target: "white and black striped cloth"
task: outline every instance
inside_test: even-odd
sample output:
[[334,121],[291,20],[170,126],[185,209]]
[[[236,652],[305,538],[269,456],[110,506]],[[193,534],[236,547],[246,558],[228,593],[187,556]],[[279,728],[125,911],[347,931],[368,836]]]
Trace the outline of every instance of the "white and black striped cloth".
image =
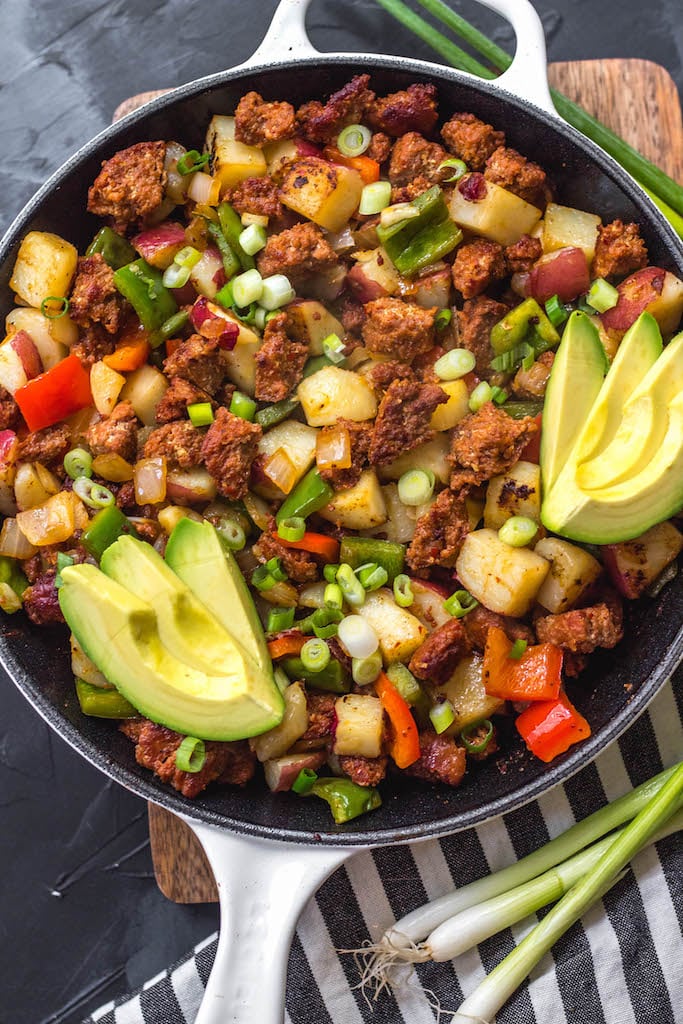
[[[289,962],[286,1024],[434,1024],[436,1015],[429,1006],[435,996],[443,1008],[453,1010],[530,928],[533,920],[497,936],[452,963],[419,966],[411,984],[391,994],[386,992],[370,1008],[356,987],[360,976],[352,956],[337,956],[336,949],[358,947],[367,939],[377,940],[390,922],[426,901],[499,868],[527,854],[591,812],[683,757],[683,675],[681,671],[631,729],[593,764],[537,802],[478,828],[443,839],[359,853],[337,871],[307,906],[299,922]],[[683,839],[674,835],[638,856],[629,874],[565,936],[496,1019],[507,1024],[683,1024]],[[100,1008],[84,1024],[190,1024],[195,1018],[215,953],[215,934],[137,993]]]

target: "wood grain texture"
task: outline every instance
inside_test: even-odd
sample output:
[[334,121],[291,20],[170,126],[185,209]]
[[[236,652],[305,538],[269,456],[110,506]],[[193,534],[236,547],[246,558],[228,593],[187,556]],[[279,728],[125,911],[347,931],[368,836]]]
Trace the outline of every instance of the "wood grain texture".
[[[552,64],[550,68],[551,83],[580,104],[678,180],[683,182],[683,120],[676,86],[667,71],[658,65],[644,60],[602,60]],[[178,818],[161,808],[149,804],[150,838],[155,874],[161,891],[170,899],[180,904],[217,901],[217,891],[206,857],[190,829]],[[127,100],[116,112],[119,117],[160,94],[163,90]]]

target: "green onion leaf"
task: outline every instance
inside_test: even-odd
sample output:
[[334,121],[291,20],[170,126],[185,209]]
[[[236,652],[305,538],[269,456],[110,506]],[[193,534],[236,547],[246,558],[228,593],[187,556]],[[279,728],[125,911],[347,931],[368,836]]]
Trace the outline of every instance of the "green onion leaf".
[[559,299],[557,293],[545,302],[545,310],[547,315],[554,327],[559,327],[568,319],[569,313],[566,307]]
[[378,589],[384,586],[388,580],[388,573],[385,568],[375,563],[372,563],[358,567],[355,571],[360,582],[366,592],[370,592]]
[[525,652],[527,650],[528,642],[521,638],[517,638],[514,642],[508,654],[508,657],[514,660],[519,660]]
[[291,516],[281,521],[277,527],[277,533],[283,540],[291,542],[298,542],[302,540],[306,532],[306,522],[301,516]]
[[180,156],[177,162],[177,170],[180,175],[185,176],[199,170],[204,167],[209,163],[210,157],[209,153],[201,154],[196,150],[190,150]]
[[[494,730],[492,723],[487,718],[484,721],[469,727],[461,732],[460,737],[464,747],[471,753],[482,753],[488,746],[492,738]],[[483,738],[481,732],[482,728],[484,732]]]
[[394,598],[398,607],[409,607],[415,601],[410,578],[407,574],[401,573],[394,578],[393,587]]
[[267,631],[270,633],[277,633],[292,628],[294,621],[295,610],[292,606],[291,608],[273,608],[269,610],[267,625]]
[[64,458],[63,466],[65,471],[70,478],[75,480],[81,477],[91,477],[93,472],[93,459],[89,452],[82,448],[78,447],[69,451]]
[[70,306],[69,298],[63,297],[58,297],[50,296],[41,301],[41,312],[44,317],[48,319],[59,319],[68,313]]
[[337,138],[337,148],[342,155],[348,157],[358,157],[366,151],[370,144],[372,133],[366,126],[358,124],[352,124],[343,128]]
[[306,795],[311,789],[318,778],[317,774],[314,770],[303,767],[292,784],[291,790],[300,795]]
[[335,580],[340,586],[346,600],[350,604],[355,607],[359,607],[365,603],[365,590],[352,568],[347,564],[341,564],[336,573]]
[[187,736],[182,741],[176,752],[175,762],[177,770],[192,773],[197,773],[202,770],[206,761],[206,754],[205,745],[203,740],[195,737]]
[[450,615],[456,618],[461,618],[476,608],[479,603],[468,591],[461,589],[454,592],[449,598],[444,601],[443,607]]

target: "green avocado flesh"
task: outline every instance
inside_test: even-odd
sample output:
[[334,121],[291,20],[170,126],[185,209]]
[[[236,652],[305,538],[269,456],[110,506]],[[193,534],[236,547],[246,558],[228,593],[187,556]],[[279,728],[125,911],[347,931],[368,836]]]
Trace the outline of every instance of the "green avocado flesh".
[[244,578],[231,552],[224,550],[213,527],[207,522],[200,522],[185,518],[178,522],[169,539],[165,553],[165,560],[179,579],[189,588],[218,622],[236,638],[262,671],[272,675],[272,666],[260,621]]
[[584,313],[577,311],[570,316],[554,361],[547,387],[542,419],[541,448],[540,460],[544,490],[548,492],[552,487],[577,440],[600,391],[607,368],[606,356],[596,328]]
[[[129,702],[144,716],[181,733],[209,740],[231,741],[258,735],[280,724],[284,708],[282,697],[273,681],[272,668],[263,671],[234,639],[207,612],[208,632],[195,633],[199,620],[191,601],[191,626],[183,622],[188,645],[203,651],[203,664],[220,661],[220,671],[208,672],[198,665],[199,655],[192,662],[176,657],[162,640],[162,632],[167,639],[173,628],[173,602],[166,596],[155,598],[155,604],[166,609],[160,612],[135,592],[138,579],[132,571],[123,585],[90,564],[68,566],[62,573],[63,584],[59,591],[60,607],[71,630],[86,654]],[[172,640],[175,650],[189,650],[177,637]],[[152,551],[145,543],[128,538],[135,544]],[[146,580],[147,593],[155,587]],[[223,594],[223,601],[230,601],[231,595]],[[220,646],[208,650],[215,641]]]

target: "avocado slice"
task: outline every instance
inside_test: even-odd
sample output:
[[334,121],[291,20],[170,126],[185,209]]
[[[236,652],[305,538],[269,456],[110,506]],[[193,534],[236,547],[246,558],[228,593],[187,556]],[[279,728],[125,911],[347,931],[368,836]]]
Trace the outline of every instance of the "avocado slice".
[[59,600],[65,619],[85,653],[141,714],[178,732],[208,740],[231,741],[258,735],[280,724],[284,708],[283,700],[270,675],[256,670],[236,643],[221,675],[210,675],[174,657],[160,641],[156,612],[150,605],[95,567],[86,563],[63,568]]
[[225,550],[211,524],[185,518],[180,520],[169,537],[165,553],[166,562],[183,583],[190,589],[217,621],[237,639],[263,672],[272,673],[272,664],[267,648],[260,620],[244,578],[231,552]]
[[622,419],[612,440],[598,456],[578,466],[576,480],[580,487],[587,490],[602,489],[633,477],[645,468],[664,439],[669,423],[668,406],[683,389],[683,333],[670,342],[634,390],[624,407]]
[[598,332],[586,314],[576,311],[570,316],[555,358],[548,383],[542,417],[540,460],[544,490],[549,492],[573,449],[602,386],[608,363]]
[[[109,577],[152,606],[156,614],[160,640],[172,656],[209,674],[223,674],[225,665],[230,662],[234,647],[240,643],[220,624],[195,595],[178,577],[153,547],[146,543],[128,536],[120,536],[102,555],[100,568]],[[251,657],[243,647],[244,662],[251,661]],[[254,671],[266,671],[254,665]]]
[[586,543],[607,544],[629,540],[641,535],[652,526],[669,518],[683,506],[683,393],[679,393],[668,408],[668,424],[663,441],[642,471],[610,487],[586,491],[579,487],[572,472],[563,472],[543,504],[541,519],[546,528],[565,537]]

